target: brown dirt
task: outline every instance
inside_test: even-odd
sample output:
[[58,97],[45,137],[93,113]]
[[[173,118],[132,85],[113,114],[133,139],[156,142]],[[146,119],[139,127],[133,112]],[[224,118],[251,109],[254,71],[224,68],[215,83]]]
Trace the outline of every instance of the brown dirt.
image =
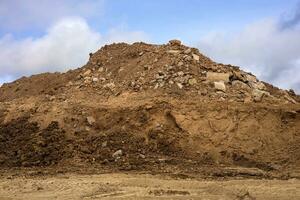
[[87,199],[144,199],[173,199],[184,200],[188,199],[231,200],[298,200],[300,197],[300,181],[294,179],[282,181],[283,180],[216,180],[188,179],[173,178],[168,176],[136,174],[112,174],[90,175],[66,174],[53,177],[49,176],[37,177],[19,177],[7,176],[0,178],[0,200],[30,199],[33,200],[48,199],[76,200]]
[[[17,80],[0,88],[0,167],[3,173],[12,170],[42,169],[54,174],[58,172],[94,172],[133,171],[152,173],[173,173],[206,177],[235,177],[280,178],[285,179],[291,177],[300,178],[300,110],[299,97],[291,91],[284,91],[262,82],[249,73],[244,72],[233,66],[216,63],[201,54],[198,50],[174,43],[165,45],[152,45],[141,43],[130,45],[121,43],[106,46],[91,56],[90,60],[84,67],[64,73],[43,74]],[[215,81],[224,81],[225,91],[215,88]],[[154,194],[165,194],[158,190]]]

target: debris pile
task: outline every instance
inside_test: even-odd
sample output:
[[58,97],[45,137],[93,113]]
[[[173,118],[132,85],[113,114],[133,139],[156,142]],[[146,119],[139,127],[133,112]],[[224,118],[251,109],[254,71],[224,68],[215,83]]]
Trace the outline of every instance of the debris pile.
[[0,87],[0,167],[64,166],[67,170],[79,166],[96,166],[100,168],[130,170],[165,170],[171,167],[178,169],[201,171],[206,164],[211,171],[226,166],[254,167],[264,171],[293,172],[300,163],[300,110],[299,97],[292,90],[288,91],[282,90],[259,80],[252,74],[241,70],[235,66],[217,63],[200,53],[198,49],[187,47],[177,40],[173,40],[164,45],[153,45],[142,43],[127,44],[123,43],[108,45],[93,53],[85,66],[65,73],[49,73],[25,77]]

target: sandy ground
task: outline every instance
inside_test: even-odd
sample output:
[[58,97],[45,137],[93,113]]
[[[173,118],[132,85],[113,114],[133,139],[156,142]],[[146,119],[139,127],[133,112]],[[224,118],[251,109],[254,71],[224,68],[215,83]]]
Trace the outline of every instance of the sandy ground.
[[220,200],[235,199],[239,200],[254,199],[272,200],[276,199],[280,200],[289,199],[287,200],[300,199],[300,179],[280,180],[253,180],[249,179],[233,180],[207,180],[185,179],[175,179],[171,177],[159,175],[135,174],[113,174],[91,175],[84,175],[68,174],[66,175],[60,175],[45,177],[40,176],[27,178],[21,177],[13,177],[9,176],[1,178],[0,183],[0,200],[31,199],[31,200],[44,199],[124,199],[195,199]]

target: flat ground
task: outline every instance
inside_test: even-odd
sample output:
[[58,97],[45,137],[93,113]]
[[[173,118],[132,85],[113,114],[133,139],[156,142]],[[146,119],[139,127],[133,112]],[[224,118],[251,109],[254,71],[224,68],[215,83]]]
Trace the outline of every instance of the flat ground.
[[285,200],[283,199],[293,200],[300,199],[300,179],[280,180],[231,179],[225,180],[221,180],[189,179],[191,178],[180,179],[173,177],[161,175],[137,174],[123,174],[115,173],[113,174],[87,175],[69,174],[50,176],[34,176],[25,178],[20,176],[8,176],[0,178],[0,200],[29,199],[33,200],[40,199],[121,199],[209,199],[213,200],[218,199],[261,199],[265,200],[272,199]]

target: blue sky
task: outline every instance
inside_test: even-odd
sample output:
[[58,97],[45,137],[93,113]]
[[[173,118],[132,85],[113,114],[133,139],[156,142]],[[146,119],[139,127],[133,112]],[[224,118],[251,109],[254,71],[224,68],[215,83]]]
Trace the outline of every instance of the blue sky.
[[300,4],[297,0],[192,0],[59,0],[0,0],[0,83],[13,80],[21,76],[50,71],[63,71],[83,65],[88,60],[88,53],[96,50],[106,43],[123,41],[127,42],[144,41],[155,43],[165,43],[169,40],[175,38],[180,39],[186,44],[197,47],[204,53],[217,61],[240,65],[244,70],[252,72],[261,78],[283,88],[292,88],[300,92],[300,64],[300,33],[299,22]]

